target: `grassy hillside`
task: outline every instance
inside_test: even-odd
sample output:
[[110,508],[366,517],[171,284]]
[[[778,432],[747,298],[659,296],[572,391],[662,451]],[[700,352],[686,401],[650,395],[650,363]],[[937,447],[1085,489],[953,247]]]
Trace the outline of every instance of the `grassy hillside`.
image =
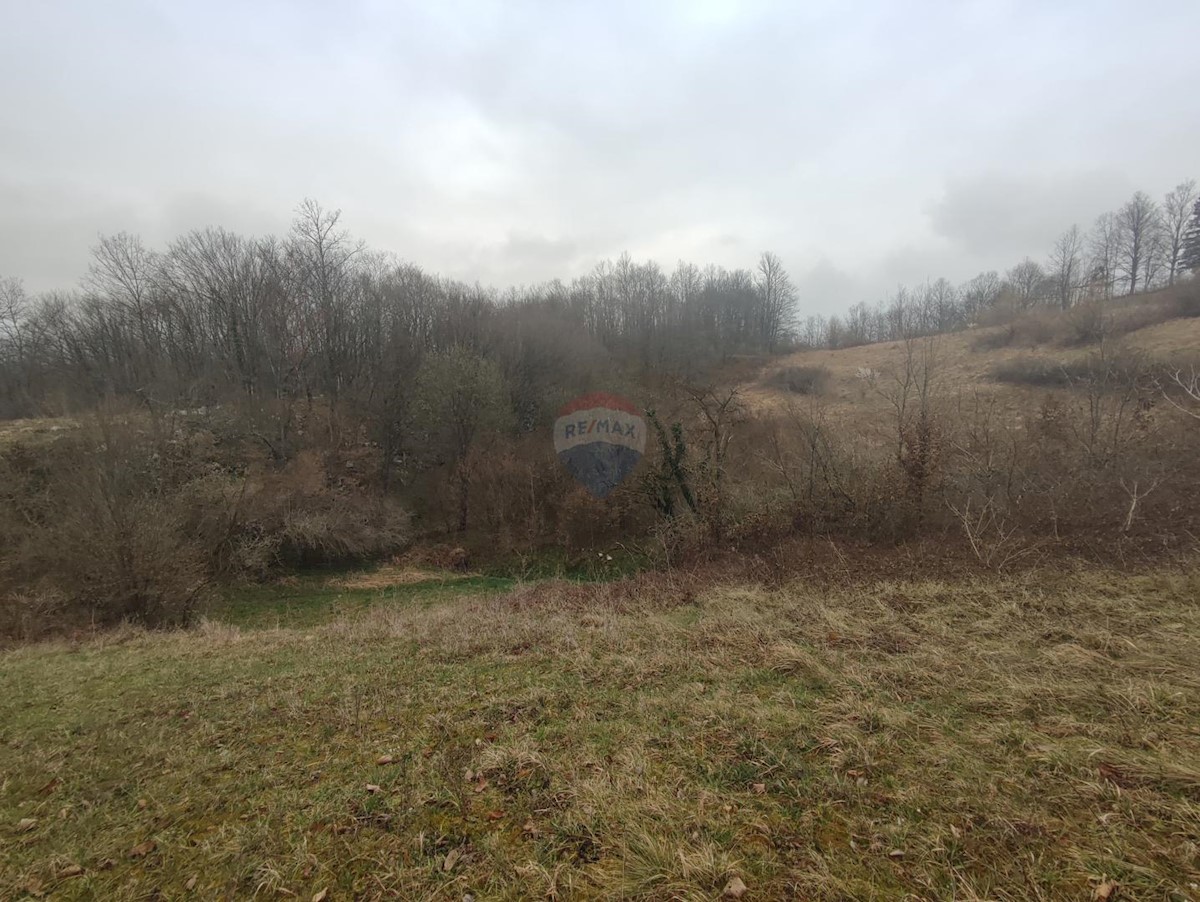
[[[1046,390],[999,383],[993,373],[1003,363],[1030,356],[1066,363],[1080,360],[1097,352],[1097,342],[1063,347],[1062,338],[1069,336],[1071,313],[1038,313],[1041,329],[1020,331],[1011,343],[998,347],[988,346],[1009,329],[1005,326],[975,329],[937,336],[934,340],[939,386],[943,395],[995,397],[1012,415],[1035,406],[1036,398],[1046,395]],[[903,342],[884,342],[851,348],[803,351],[774,359],[744,387],[753,404],[761,410],[776,410],[797,397],[779,384],[779,373],[794,367],[827,369],[828,381],[818,393],[836,418],[869,423],[887,409],[887,401],[868,386],[862,372],[884,373],[896,367],[903,352]],[[1193,360],[1200,351],[1200,317],[1169,317],[1109,340],[1110,348],[1137,351],[1156,361]],[[1134,310],[1155,309],[1155,296],[1151,295],[1125,302]]]
[[275,589],[275,616],[248,620],[234,605],[197,630],[164,634],[123,631],[81,641],[31,645],[0,655],[0,898],[202,898],[714,898],[744,882],[747,898],[1198,899],[1200,816],[1200,571],[1162,569],[1151,575],[1052,570],[1016,578],[785,581],[772,587],[677,574],[639,576],[612,583],[453,584],[391,578]]

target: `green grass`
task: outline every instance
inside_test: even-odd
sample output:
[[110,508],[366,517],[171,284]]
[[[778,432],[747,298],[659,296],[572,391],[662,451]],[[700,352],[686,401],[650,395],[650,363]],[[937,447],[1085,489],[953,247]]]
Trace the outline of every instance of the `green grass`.
[[248,628],[281,627],[307,627],[337,619],[357,617],[379,608],[424,607],[449,600],[493,594],[511,589],[516,584],[513,579],[501,576],[447,576],[377,589],[341,589],[326,575],[309,573],[280,583],[227,589],[205,612],[210,619]]
[[260,592],[225,609],[270,607],[283,627],[235,613],[242,627],[212,621],[192,631],[156,635],[127,630],[91,640],[30,645],[0,658],[0,899],[37,891],[63,898],[143,899],[193,896],[339,899],[716,898],[734,875],[751,887],[746,898],[863,899],[1088,899],[1102,879],[1120,883],[1120,899],[1197,899],[1200,874],[1200,577],[1190,571],[1138,577],[1079,571],[974,584],[890,582],[856,586],[714,586],[684,593],[666,576],[646,575],[629,584],[409,585],[388,593],[338,593],[315,584]]

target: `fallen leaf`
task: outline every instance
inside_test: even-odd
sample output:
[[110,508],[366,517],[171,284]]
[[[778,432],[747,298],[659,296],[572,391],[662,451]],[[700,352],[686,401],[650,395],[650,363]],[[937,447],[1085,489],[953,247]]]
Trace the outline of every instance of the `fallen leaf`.
[[751,788],[754,793],[759,794],[764,794],[766,790],[766,787],[764,783],[754,783]]
[[144,810],[148,807],[148,803],[146,799],[141,798],[137,800],[137,808],[140,810]]
[[311,902],[324,902],[327,898],[329,889],[325,888],[314,894],[311,898]]
[[739,899],[747,892],[748,887],[740,877],[735,876],[730,879],[724,888],[723,895],[726,898]]
[[186,881],[184,885],[185,889],[189,891],[193,890],[196,884],[198,879],[198,875],[193,875]]
[[1108,902],[1116,898],[1119,885],[1116,881],[1112,881],[1105,879],[1100,882],[1094,889],[1092,897],[1095,902]]
[[447,854],[442,867],[443,871],[448,872],[452,870],[461,857],[461,850],[457,848],[453,849]]
[[901,859],[905,857],[905,852],[900,849],[893,849],[888,852],[888,857],[896,860]]
[[376,763],[381,766],[386,765],[392,764],[395,760],[392,755],[382,755],[376,759]]
[[19,820],[17,824],[17,829],[22,832],[27,832],[33,830],[37,825],[37,819],[28,817]]
[[45,895],[41,882],[36,878],[31,877],[26,883],[24,888],[26,893],[31,896],[40,898]]
[[83,873],[83,868],[77,864],[70,864],[61,869],[58,873],[59,878],[66,878],[78,876]]
[[110,858],[106,858],[99,863],[98,868],[102,870],[109,870],[113,868],[116,863],[114,859]]
[[376,784],[372,784],[368,783],[365,788],[368,793],[373,794],[378,793],[382,791],[381,786]]
[[133,858],[139,858],[144,857],[152,852],[156,849],[156,842],[152,840],[148,840],[134,846],[130,851],[129,855]]
[[475,785],[473,789],[474,793],[479,793],[486,789],[489,784],[486,778],[480,777],[478,781]]
[[527,835],[533,838],[537,838],[540,834],[540,831],[532,820],[531,818],[522,825],[522,832]]
[[488,819],[493,821],[501,819],[505,816],[505,811],[497,809],[492,811],[488,812],[487,817]]
[[473,770],[467,767],[464,772],[464,778],[465,782],[472,782],[475,778],[475,774]]

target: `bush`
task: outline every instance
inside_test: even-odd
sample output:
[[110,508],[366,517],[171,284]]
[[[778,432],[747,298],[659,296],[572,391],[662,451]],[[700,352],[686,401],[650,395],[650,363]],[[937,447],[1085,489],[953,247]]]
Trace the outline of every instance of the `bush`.
[[782,368],[773,375],[770,381],[771,385],[799,395],[815,395],[822,394],[826,391],[831,380],[831,372],[827,367],[816,365],[796,365]]
[[11,510],[20,509],[22,522],[5,530],[9,551],[0,583],[6,586],[11,615],[25,616],[36,606],[48,618],[42,601],[53,598],[56,621],[102,624],[130,621],[152,626],[186,624],[207,582],[207,549],[196,537],[190,507],[184,502],[187,480],[180,447],[156,443],[128,427],[109,424],[67,439],[35,456],[12,452],[7,455],[8,470],[18,477],[15,494],[7,499]]
[[386,556],[406,547],[409,537],[408,515],[391,499],[366,495],[351,483],[332,486],[321,457],[304,451],[282,471],[244,466],[240,475],[211,458],[211,447],[196,431],[141,429],[128,418],[95,424],[34,453],[12,446],[0,455],[0,633],[25,639],[68,628],[131,622],[154,627],[187,624],[210,585],[219,579],[263,578],[281,566],[306,566],[351,562]]
[[1095,353],[1083,358],[1065,361],[1047,357],[1024,356],[1002,361],[993,367],[990,374],[994,380],[1003,383],[1047,388],[1064,387],[1081,384],[1094,385],[1133,385],[1146,371],[1146,364],[1140,355],[1130,352],[1119,352],[1114,354]]
[[1003,361],[993,367],[990,374],[995,381],[1010,384],[1040,387],[1062,387],[1070,384],[1071,380],[1066,364],[1055,359],[1029,356],[1022,356]]
[[1176,287],[1175,308],[1177,316],[1190,318],[1200,317],[1200,275],[1196,275]]
[[980,319],[980,326],[988,329],[976,336],[971,343],[972,350],[982,351],[996,350],[1011,346],[1034,347],[1054,343],[1062,332],[1059,315],[1055,310],[1037,309],[1014,314],[1009,308],[996,307],[986,312]]

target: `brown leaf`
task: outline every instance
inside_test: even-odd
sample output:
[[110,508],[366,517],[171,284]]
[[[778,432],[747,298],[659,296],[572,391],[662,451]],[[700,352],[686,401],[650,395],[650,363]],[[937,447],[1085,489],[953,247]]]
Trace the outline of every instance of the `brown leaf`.
[[328,896],[328,888],[324,888],[312,895],[311,902],[325,902]]
[[901,859],[905,857],[905,852],[900,849],[893,849],[888,852],[888,857],[897,860]]
[[137,808],[140,810],[144,810],[148,807],[148,803],[146,799],[141,798],[137,800]]
[[756,794],[764,794],[766,791],[766,787],[764,783],[753,783],[751,787],[753,792]]
[[156,842],[152,840],[148,840],[133,846],[129,853],[130,857],[135,858],[141,858],[146,856],[156,849]]
[[36,827],[38,822],[36,818],[27,817],[19,820],[17,824],[17,829],[22,832],[27,832],[32,830]]
[[724,889],[723,894],[725,898],[739,899],[743,897],[749,888],[747,886],[740,877],[734,876],[729,880]]
[[31,896],[40,898],[45,895],[42,884],[36,877],[30,877],[26,883],[24,888],[25,892]]
[[381,766],[390,764],[394,763],[395,758],[391,755],[385,755],[387,754],[377,757],[376,764]]
[[382,792],[382,787],[376,784],[372,784],[368,783],[365,788],[368,793],[372,794],[376,794]]
[[1097,885],[1093,891],[1092,897],[1095,902],[1109,902],[1116,899],[1119,885],[1116,881],[1104,879]]
[[110,858],[106,858],[101,861],[97,867],[101,870],[109,870],[113,868],[116,863],[114,859]]
[[537,838],[541,832],[531,818],[529,819],[522,825],[522,832],[527,835],[533,838]]
[[486,789],[489,784],[486,778],[480,777],[473,788],[474,793],[479,793]]
[[497,808],[487,813],[487,819],[493,821],[501,819],[505,816],[506,812]]
[[462,854],[460,849],[456,848],[453,849],[447,854],[442,867],[443,871],[447,872],[451,871],[460,859]]
[[198,879],[198,875],[193,875],[185,882],[184,886],[185,890],[189,891],[193,890],[196,884]]
[[84,869],[79,864],[71,864],[64,867],[57,873],[60,878],[68,878],[78,876],[82,874]]

